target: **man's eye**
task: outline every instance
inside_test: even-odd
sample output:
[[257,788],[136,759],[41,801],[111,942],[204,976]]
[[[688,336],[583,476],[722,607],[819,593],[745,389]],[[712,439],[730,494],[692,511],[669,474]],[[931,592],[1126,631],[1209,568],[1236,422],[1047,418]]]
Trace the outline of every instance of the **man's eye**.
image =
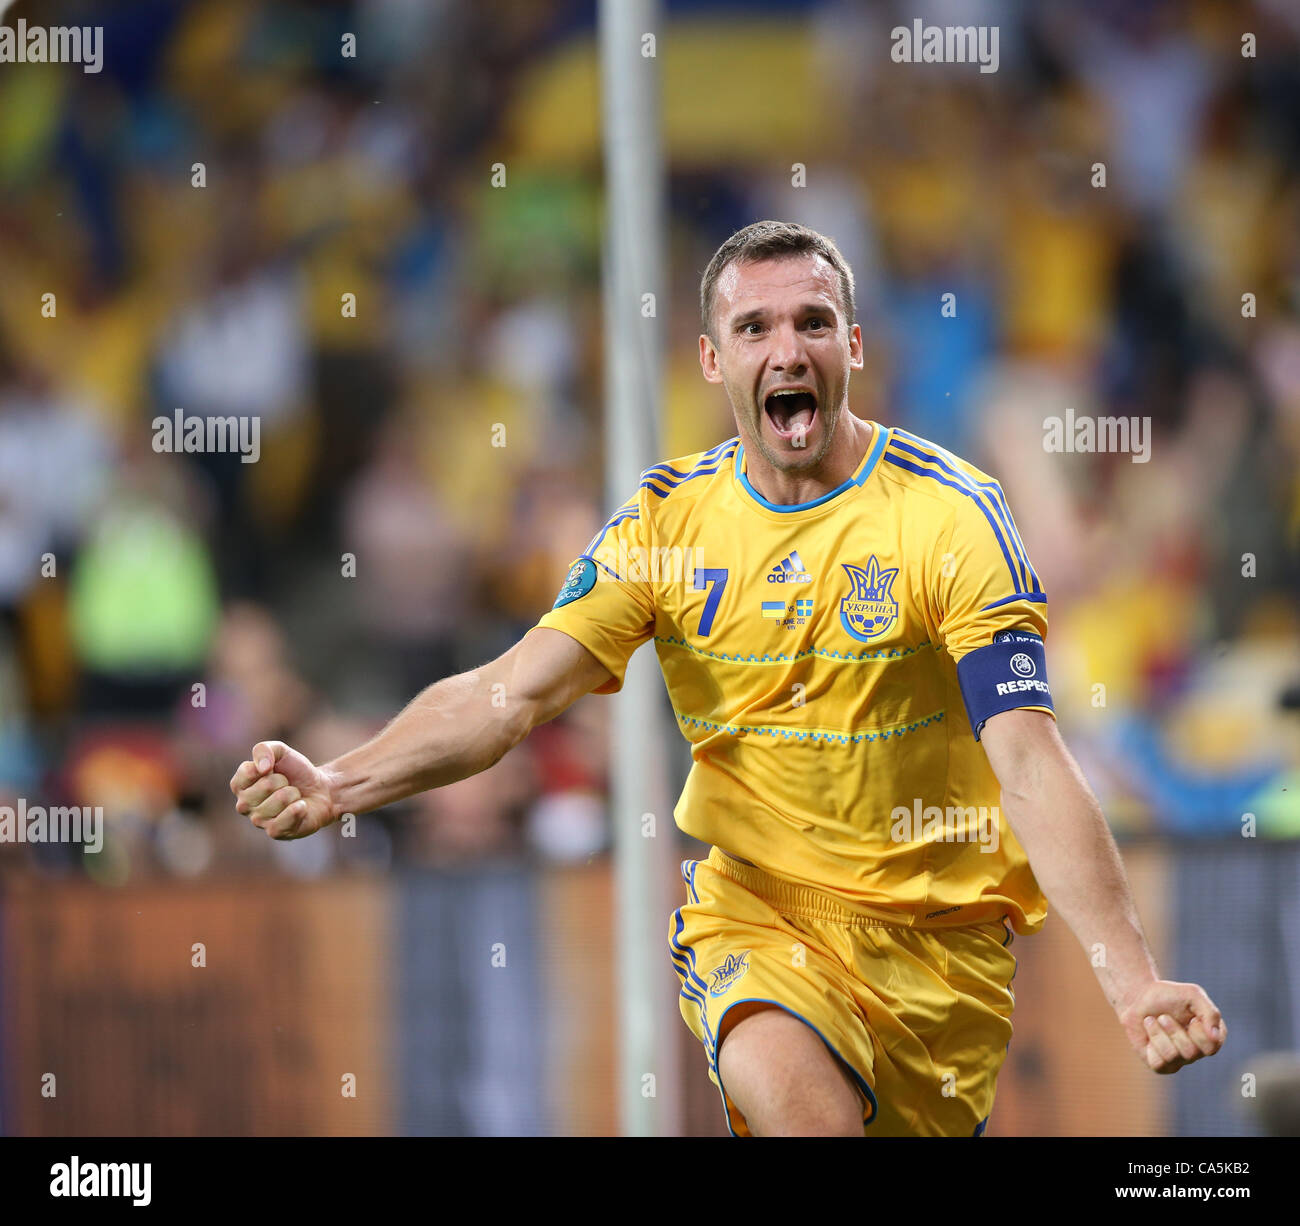
[[761,329],[761,325],[755,322],[750,322],[743,326],[742,332],[749,335],[754,335],[757,333],[749,331],[752,329]]
[[807,327],[812,328],[821,328],[826,326],[826,321],[816,317],[814,317],[808,321]]

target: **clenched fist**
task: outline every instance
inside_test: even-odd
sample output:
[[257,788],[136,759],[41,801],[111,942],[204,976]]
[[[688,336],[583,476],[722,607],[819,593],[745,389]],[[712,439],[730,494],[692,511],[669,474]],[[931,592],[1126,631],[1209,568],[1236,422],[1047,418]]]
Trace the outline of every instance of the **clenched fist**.
[[236,799],[235,808],[274,840],[302,839],[328,825],[337,818],[329,776],[302,754],[279,741],[261,742],[254,746],[251,759],[241,764],[229,782]]
[[1152,1071],[1163,1074],[1173,1073],[1185,1065],[1217,1053],[1226,1039],[1227,1025],[1218,1008],[1199,985],[1158,980],[1150,983],[1132,1002],[1116,1011],[1132,1047]]

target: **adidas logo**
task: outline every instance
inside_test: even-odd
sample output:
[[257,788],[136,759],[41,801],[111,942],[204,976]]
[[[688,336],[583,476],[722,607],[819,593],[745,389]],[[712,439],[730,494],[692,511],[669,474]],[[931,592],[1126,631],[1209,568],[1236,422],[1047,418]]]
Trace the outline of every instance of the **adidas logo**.
[[768,583],[811,583],[813,579],[812,574],[808,573],[796,549],[771,570],[767,578]]

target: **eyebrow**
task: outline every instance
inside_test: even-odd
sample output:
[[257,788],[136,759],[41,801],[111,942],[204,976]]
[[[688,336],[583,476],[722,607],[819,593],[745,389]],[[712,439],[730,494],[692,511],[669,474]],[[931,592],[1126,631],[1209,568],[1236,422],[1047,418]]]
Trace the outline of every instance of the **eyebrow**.
[[[806,301],[799,304],[795,309],[796,314],[820,314],[838,319],[838,311],[824,302]],[[728,322],[728,326],[732,328],[741,327],[748,323],[764,318],[768,313],[768,307],[754,307],[731,318]]]

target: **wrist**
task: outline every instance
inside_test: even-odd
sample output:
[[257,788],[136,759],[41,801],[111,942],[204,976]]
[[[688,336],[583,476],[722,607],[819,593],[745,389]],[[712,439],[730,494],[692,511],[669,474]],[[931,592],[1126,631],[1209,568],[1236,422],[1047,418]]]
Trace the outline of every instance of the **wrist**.
[[1136,1005],[1152,986],[1161,981],[1158,972],[1153,967],[1145,971],[1120,977],[1115,975],[1107,982],[1103,981],[1103,988],[1116,1014],[1121,1015]]
[[351,811],[345,802],[342,772],[331,763],[318,768],[321,780],[327,799],[327,825],[331,825],[340,821],[345,814]]

